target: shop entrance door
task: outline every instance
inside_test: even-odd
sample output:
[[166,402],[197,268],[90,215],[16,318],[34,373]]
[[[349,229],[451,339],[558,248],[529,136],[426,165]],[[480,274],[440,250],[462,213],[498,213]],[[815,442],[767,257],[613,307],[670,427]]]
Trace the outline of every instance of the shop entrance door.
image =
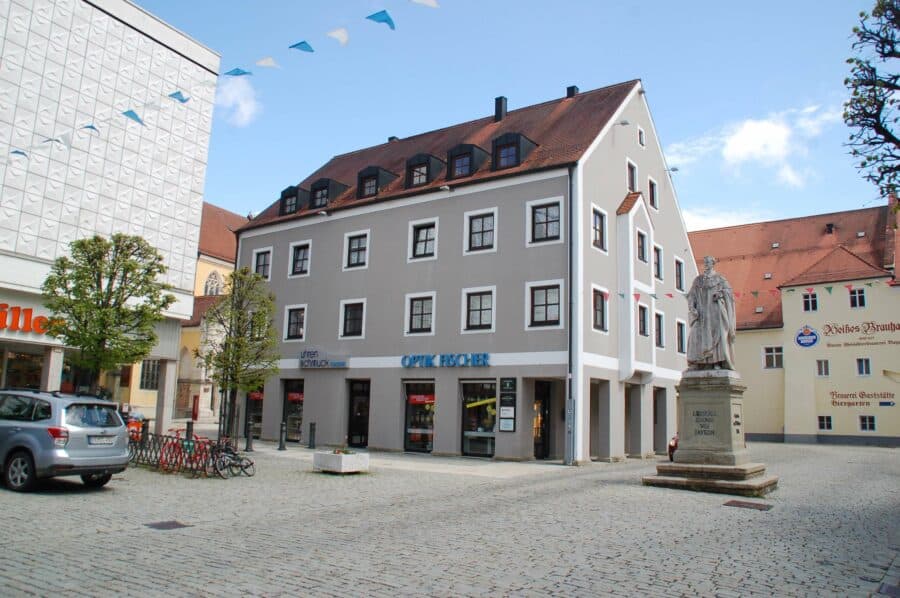
[[350,447],[365,448],[368,444],[368,433],[370,394],[370,382],[355,380],[350,382],[350,395],[348,431],[348,443]]
[[534,415],[533,424],[534,446],[534,455],[535,459],[548,459],[550,455],[550,438],[549,434],[550,418],[551,381],[534,381]]
[[286,424],[286,440],[296,442],[302,441],[303,410],[304,400],[304,379],[297,379],[295,380],[284,380],[283,419]]

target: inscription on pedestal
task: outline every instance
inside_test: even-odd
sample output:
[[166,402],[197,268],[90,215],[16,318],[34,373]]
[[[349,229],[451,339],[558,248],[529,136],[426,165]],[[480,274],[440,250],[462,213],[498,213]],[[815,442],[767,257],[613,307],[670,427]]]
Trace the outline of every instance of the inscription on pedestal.
[[691,412],[694,423],[694,436],[716,436],[715,421],[718,415],[716,409],[696,409]]

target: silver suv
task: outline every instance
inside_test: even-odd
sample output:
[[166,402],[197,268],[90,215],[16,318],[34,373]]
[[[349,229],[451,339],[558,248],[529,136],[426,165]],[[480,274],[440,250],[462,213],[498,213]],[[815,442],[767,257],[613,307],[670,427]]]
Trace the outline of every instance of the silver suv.
[[0,466],[6,486],[14,491],[25,491],[31,488],[37,479],[57,476],[80,475],[85,484],[92,487],[101,487],[108,483],[112,475],[125,470],[128,462],[128,435],[124,424],[118,414],[116,403],[89,397],[28,390],[0,390]]

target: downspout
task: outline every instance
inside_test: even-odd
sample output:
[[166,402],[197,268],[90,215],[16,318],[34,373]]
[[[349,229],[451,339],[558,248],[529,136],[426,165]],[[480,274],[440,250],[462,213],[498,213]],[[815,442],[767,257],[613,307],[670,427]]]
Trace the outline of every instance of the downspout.
[[574,192],[574,166],[569,165],[568,169],[569,181],[567,231],[567,238],[569,249],[567,256],[567,266],[568,278],[567,285],[569,310],[567,331],[568,335],[567,380],[567,386],[565,416],[566,431],[564,453],[564,465],[575,465],[575,399],[573,385],[575,373],[573,369],[573,359],[575,338],[573,325],[575,304],[575,291],[573,282],[574,254],[576,247],[572,237],[575,207]]

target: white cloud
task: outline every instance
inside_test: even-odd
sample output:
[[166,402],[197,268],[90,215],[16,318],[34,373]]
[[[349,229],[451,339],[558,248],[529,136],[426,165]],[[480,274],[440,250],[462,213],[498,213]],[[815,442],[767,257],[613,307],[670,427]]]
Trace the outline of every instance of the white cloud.
[[221,109],[227,122],[238,127],[245,127],[252,123],[263,109],[257,98],[257,93],[247,77],[229,77],[218,87],[215,105]]
[[771,216],[762,211],[750,210],[721,209],[717,207],[699,207],[697,208],[686,208],[682,210],[687,230],[691,231],[704,230],[751,223],[768,220]]
[[678,142],[671,144],[667,147],[665,152],[667,163],[671,166],[676,166],[682,168],[703,158],[708,154],[716,150],[721,145],[721,139],[719,135],[715,134],[705,136],[683,142]]
[[793,167],[788,164],[782,165],[777,174],[778,180],[790,187],[799,188],[803,187],[805,184],[805,180]]
[[784,160],[791,151],[791,129],[786,123],[775,120],[758,120],[748,119],[739,124],[732,132],[726,135],[722,149],[722,156],[729,165],[736,165],[743,162],[756,161],[767,163]]
[[810,106],[800,111],[800,115],[796,121],[796,125],[798,132],[807,137],[817,137],[827,127],[842,122],[842,111],[840,107],[835,107],[820,111],[820,106]]
[[438,4],[437,0],[411,0],[411,2],[433,8],[439,8],[439,4]]

